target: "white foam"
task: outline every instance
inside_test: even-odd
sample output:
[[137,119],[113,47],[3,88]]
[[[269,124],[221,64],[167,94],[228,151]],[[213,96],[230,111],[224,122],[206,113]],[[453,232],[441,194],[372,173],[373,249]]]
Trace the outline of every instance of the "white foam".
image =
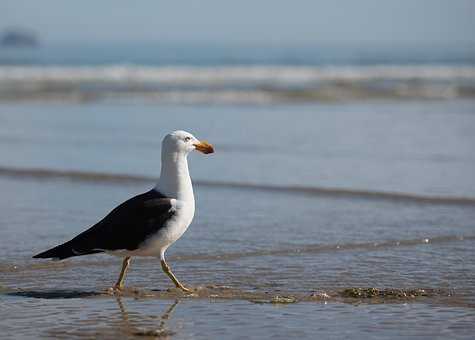
[[221,103],[267,103],[277,101],[292,101],[339,100],[363,98],[452,98],[475,95],[475,66],[431,65],[385,66],[324,66],[319,67],[301,66],[236,66],[202,67],[188,66],[174,67],[164,66],[109,65],[105,66],[0,66],[0,99],[19,100],[38,98],[66,100],[144,100],[186,103],[216,102]]
[[264,83],[303,84],[311,82],[331,81],[390,80],[408,80],[412,79],[431,80],[449,80],[458,79],[475,80],[475,66],[467,66],[426,65],[420,66],[338,66],[316,67],[264,66],[240,66],[196,67],[187,66],[179,67],[163,67],[124,65],[111,65],[107,66],[79,66],[75,67],[63,66],[0,66],[0,82],[17,81],[39,81],[80,82],[90,81],[115,82],[155,82],[165,84],[200,85],[208,85],[228,83],[234,84],[243,83]]

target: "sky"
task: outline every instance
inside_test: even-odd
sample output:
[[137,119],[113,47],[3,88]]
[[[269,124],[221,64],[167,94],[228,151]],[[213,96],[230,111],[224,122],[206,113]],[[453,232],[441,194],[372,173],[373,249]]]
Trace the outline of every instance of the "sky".
[[256,0],[173,0],[169,1],[155,0],[83,0],[77,1],[55,0],[0,0],[0,30],[9,27],[23,27],[35,30],[43,41],[60,42],[129,42],[134,41],[240,43],[270,43],[293,44],[332,43],[336,44],[353,43],[373,43],[390,44],[394,43],[459,44],[475,44],[475,0]]

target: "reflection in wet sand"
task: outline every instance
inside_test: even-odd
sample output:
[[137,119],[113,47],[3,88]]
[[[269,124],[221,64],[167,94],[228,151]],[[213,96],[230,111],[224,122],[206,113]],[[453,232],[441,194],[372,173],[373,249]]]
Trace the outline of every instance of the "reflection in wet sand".
[[116,295],[116,300],[120,310],[122,320],[121,333],[126,334],[138,336],[144,336],[159,337],[165,339],[169,339],[171,335],[175,334],[174,332],[168,329],[167,324],[171,316],[173,311],[179,303],[179,300],[175,300],[166,310],[160,317],[160,323],[156,329],[148,329],[141,327],[135,326],[133,322],[129,319],[129,314],[122,299],[119,295]]
[[[151,290],[139,288],[127,288],[119,295],[112,296],[104,291],[72,290],[25,290],[1,294],[3,309],[11,312],[3,316],[2,330],[7,337],[22,335],[28,338],[49,337],[68,339],[100,338],[105,339],[133,339],[141,337],[169,339],[173,337],[205,339],[210,338],[226,338],[225,334],[259,335],[263,336],[271,334],[282,339],[295,336],[295,331],[303,330],[304,320],[313,319],[310,327],[325,327],[325,313],[333,313],[336,318],[344,311],[351,313],[369,310],[370,314],[362,313],[360,317],[353,320],[374,324],[374,317],[378,315],[388,322],[392,322],[392,313],[419,313],[407,315],[407,323],[415,316],[421,325],[432,320],[440,328],[446,315],[436,313],[427,321],[427,309],[455,312],[458,317],[449,325],[459,332],[466,328],[473,313],[473,307],[460,300],[449,291],[437,289],[385,289],[352,287],[340,290],[321,290],[305,293],[294,293],[277,290],[267,291],[250,291],[224,286],[197,286],[192,294],[185,294],[179,289]],[[285,315],[293,328],[288,329],[275,321]],[[324,330],[324,334],[334,332],[334,325]],[[335,323],[348,322],[344,314]],[[17,308],[24,310],[21,314],[14,313]],[[249,314],[250,318],[242,317]],[[181,308],[177,311],[178,303]]]

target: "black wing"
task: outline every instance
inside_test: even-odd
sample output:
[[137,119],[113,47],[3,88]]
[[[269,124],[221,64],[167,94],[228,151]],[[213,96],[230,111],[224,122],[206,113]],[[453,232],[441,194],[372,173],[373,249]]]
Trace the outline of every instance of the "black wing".
[[80,234],[71,240],[65,243],[34,256],[34,258],[52,258],[63,259],[74,256],[84,255],[102,252],[106,250],[136,250],[142,242],[162,228],[166,223],[175,213],[170,199],[155,190],[151,190],[147,192],[134,197],[124,202],[114,209],[104,218],[89,229]]

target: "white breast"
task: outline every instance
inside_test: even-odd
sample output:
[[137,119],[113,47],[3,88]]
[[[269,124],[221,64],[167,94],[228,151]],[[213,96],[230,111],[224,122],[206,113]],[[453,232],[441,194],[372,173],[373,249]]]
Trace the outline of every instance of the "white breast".
[[179,239],[184,233],[193,220],[195,208],[194,206],[194,202],[186,202],[173,199],[172,201],[172,205],[175,212],[174,216],[168,221],[166,225],[159,229],[157,233],[144,242],[139,249],[134,252],[136,256],[161,256],[169,246]]
[[175,212],[173,217],[163,226],[157,226],[158,232],[154,235],[150,237],[135,251],[133,255],[144,256],[159,256],[163,258],[165,250],[182,236],[192,221],[195,209],[195,203],[191,179],[189,174],[187,158],[187,152],[176,150],[167,149],[167,144],[162,143],[162,164],[160,177],[155,189],[163,195],[171,198],[172,208]]

